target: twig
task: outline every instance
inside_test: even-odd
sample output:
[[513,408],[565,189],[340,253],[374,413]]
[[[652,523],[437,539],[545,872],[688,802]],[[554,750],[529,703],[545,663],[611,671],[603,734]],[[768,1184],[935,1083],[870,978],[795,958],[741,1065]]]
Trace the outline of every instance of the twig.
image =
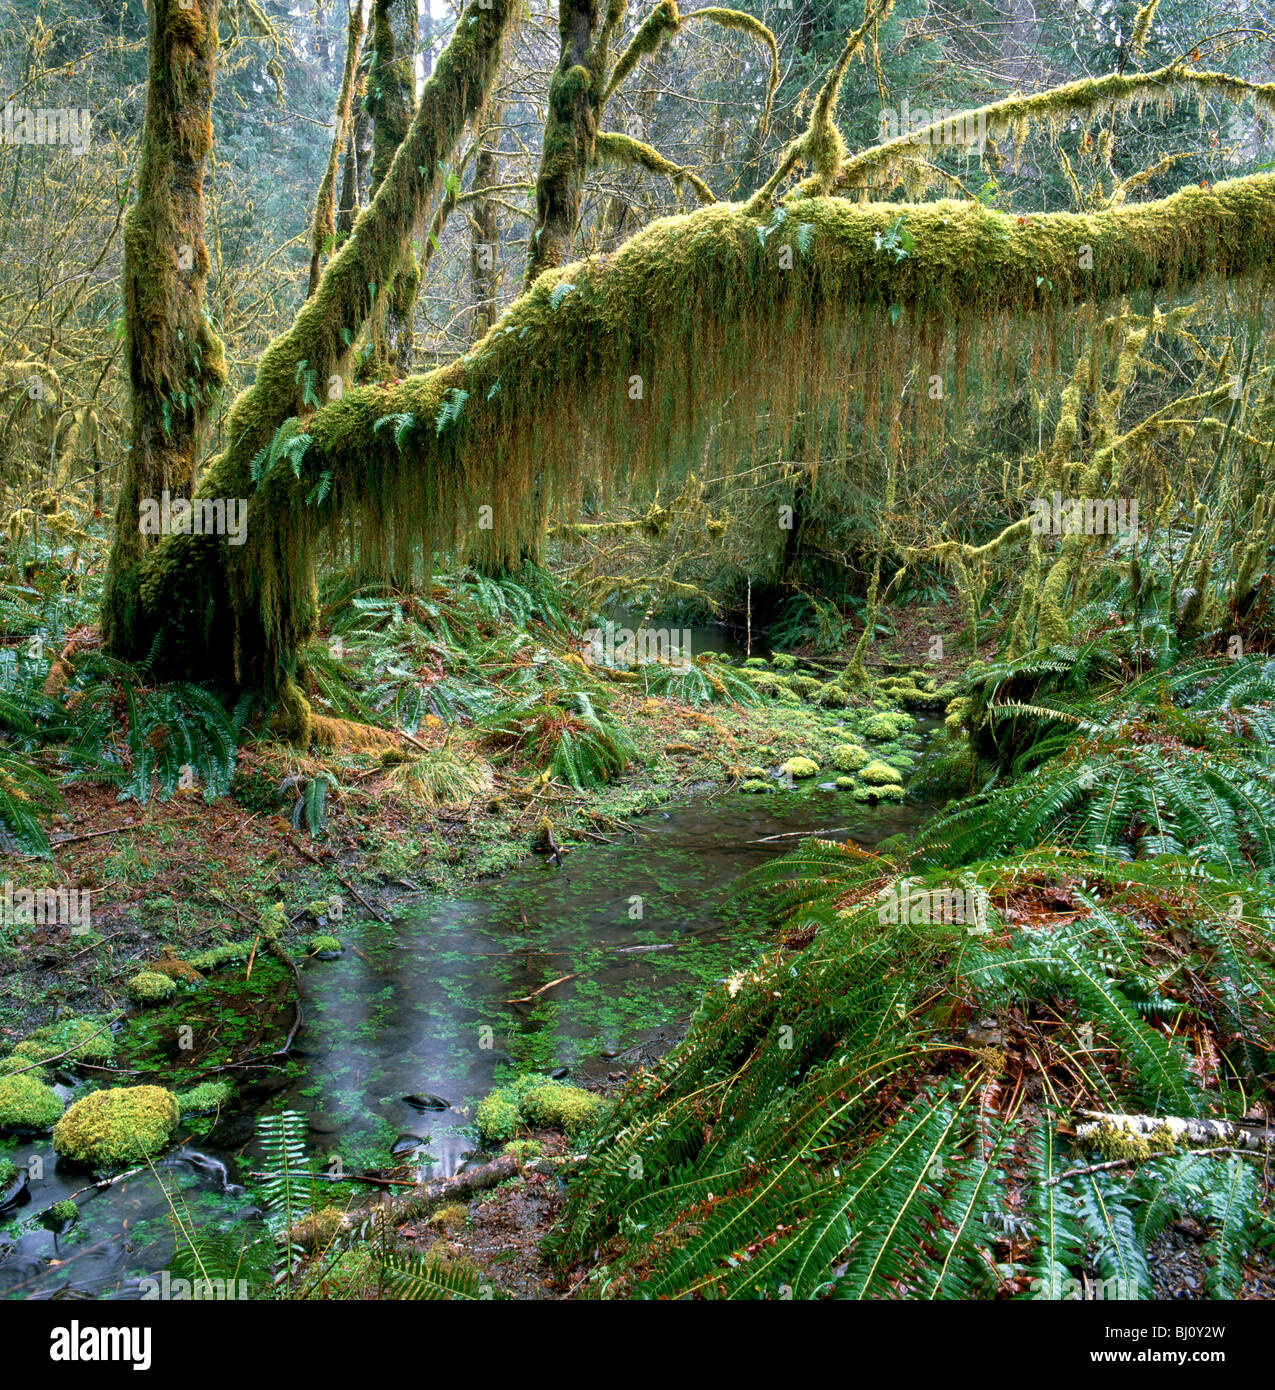
[[529,1002],[533,1000],[556,985],[577,977],[578,971],[553,980],[526,996],[514,999],[508,999],[503,1002],[511,1004]]

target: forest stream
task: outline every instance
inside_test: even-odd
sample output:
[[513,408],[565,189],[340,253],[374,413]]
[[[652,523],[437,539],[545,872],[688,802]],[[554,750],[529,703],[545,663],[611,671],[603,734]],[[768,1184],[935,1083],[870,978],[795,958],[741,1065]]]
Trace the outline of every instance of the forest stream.
[[[916,826],[934,806],[919,801],[866,807],[826,783],[763,796],[732,793],[698,797],[649,816],[610,843],[576,847],[557,868],[535,858],[456,897],[400,900],[394,923],[348,922],[339,959],[306,961],[303,971],[304,1022],[290,1054],[305,1066],[303,1077],[256,1099],[213,1132],[223,1142],[181,1145],[147,1171],[80,1199],[78,1223],[64,1234],[33,1224],[0,1245],[0,1296],[138,1297],[140,1278],[170,1264],[173,1236],[164,1183],[176,1188],[202,1226],[255,1220],[257,1211],[240,1178],[253,1167],[252,1108],[293,1109],[308,1115],[311,1151],[321,1154],[339,1141],[390,1141],[396,1160],[416,1165],[419,1176],[447,1176],[475,1161],[472,1110],[505,1070],[563,1072],[582,1086],[613,1081],[664,1053],[683,1032],[702,990],[752,959],[763,940],[764,923],[747,900],[727,894],[741,872],[795,847],[802,835],[820,832],[869,847]],[[85,1187],[85,1174],[59,1167],[47,1138],[14,1151],[14,1157],[43,1159],[42,1208]],[[29,1203],[3,1214],[7,1221],[36,1211]]]

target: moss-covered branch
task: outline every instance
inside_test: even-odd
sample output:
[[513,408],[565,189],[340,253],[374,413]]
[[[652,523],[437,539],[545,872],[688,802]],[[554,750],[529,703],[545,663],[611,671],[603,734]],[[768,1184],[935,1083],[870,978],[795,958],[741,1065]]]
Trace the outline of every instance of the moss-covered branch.
[[668,178],[679,188],[684,180],[690,184],[700,202],[705,204],[717,201],[712,191],[694,171],[687,167],[677,165],[663,156],[652,146],[620,132],[600,132],[596,138],[596,151],[600,158],[637,167]]
[[[274,692],[288,679],[316,621],[315,558],[324,534],[354,524],[366,549],[391,555],[399,534],[468,547],[492,559],[513,558],[544,529],[550,506],[577,493],[586,455],[614,478],[650,475],[700,449],[711,425],[725,456],[748,457],[752,415],[735,428],[715,420],[714,407],[735,395],[781,421],[843,396],[849,379],[863,398],[900,399],[902,384],[945,340],[954,355],[952,371],[1049,342],[1074,321],[1076,309],[1225,279],[1257,284],[1275,270],[1275,176],[1259,175],[1206,188],[1192,187],[1157,202],[1087,214],[1055,213],[1022,220],[953,201],[906,207],[812,198],[789,203],[784,221],[765,226],[742,205],[720,204],[651,224],[606,261],[592,259],[544,275],[464,359],[399,384],[351,391],[305,421],[310,441],[296,475],[284,459],[264,478],[251,502],[247,544],[225,555],[225,575],[200,561],[196,538],[173,538],[148,561],[147,592],[156,621],[169,616],[181,632],[233,641],[241,677]],[[911,231],[912,251],[902,262],[880,252],[880,240],[902,215]],[[202,639],[175,653],[203,675],[226,656]],[[793,268],[780,269],[786,236]]]

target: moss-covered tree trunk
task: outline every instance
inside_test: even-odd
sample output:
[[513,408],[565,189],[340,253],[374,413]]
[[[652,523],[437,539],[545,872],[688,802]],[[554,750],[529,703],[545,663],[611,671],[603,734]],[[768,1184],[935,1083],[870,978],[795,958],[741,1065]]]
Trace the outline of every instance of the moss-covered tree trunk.
[[594,42],[599,19],[598,0],[559,0],[560,59],[550,80],[546,123],[536,189],[536,218],[529,242],[525,284],[529,289],[544,271],[562,264],[568,257],[580,215],[585,174],[594,157],[599,113],[604,101],[606,53]]
[[[374,0],[372,34],[373,59],[368,79],[368,108],[373,120],[373,144],[370,192],[374,198],[409,130],[415,107],[415,59],[417,43],[416,0]],[[406,244],[389,293],[374,317],[372,328],[374,351],[369,365],[375,375],[403,376],[410,370],[414,355],[413,314],[420,281],[420,269],[413,246]]]
[[335,204],[337,171],[340,154],[350,145],[351,112],[360,52],[365,26],[361,0],[351,6],[347,29],[347,45],[342,80],[337,103],[333,136],[328,162],[318,190],[311,228],[311,259],[307,296],[312,295],[318,287],[322,257],[335,246],[337,229]]
[[139,564],[160,538],[153,527],[141,526],[141,509],[153,500],[158,517],[165,492],[172,498],[191,498],[211,408],[227,380],[223,348],[205,317],[203,300],[209,260],[203,234],[205,165],[212,146],[211,109],[217,41],[218,0],[151,0],[147,98],[138,173],[137,197],[125,220],[122,289],[131,394],[130,448],[124,462],[113,545],[105,581],[102,627],[109,645],[134,648],[138,611]]
[[473,306],[470,323],[471,342],[482,338],[496,321],[499,274],[499,224],[497,203],[484,192],[498,183],[498,150],[502,112],[498,103],[493,103],[485,114],[475,159],[470,215],[470,283]]

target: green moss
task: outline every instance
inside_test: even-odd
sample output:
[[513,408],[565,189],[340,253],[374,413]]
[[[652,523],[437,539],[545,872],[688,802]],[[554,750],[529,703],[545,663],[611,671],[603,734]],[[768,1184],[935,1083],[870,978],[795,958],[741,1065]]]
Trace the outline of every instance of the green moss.
[[33,1066],[33,1059],[15,1054],[0,1058],[0,1077],[16,1072],[31,1076],[40,1081],[45,1082],[48,1078],[46,1072],[41,1068]]
[[781,653],[777,653],[772,656],[772,665],[777,669],[783,671],[794,671],[797,665],[797,658],[788,654]]
[[226,1080],[212,1080],[203,1082],[177,1095],[182,1116],[213,1113],[228,1103],[234,1095],[234,1085]]
[[532,1139],[519,1139],[506,1143],[500,1152],[516,1157],[521,1162],[529,1158],[536,1157],[542,1153],[542,1146],[539,1140]]
[[574,1137],[592,1122],[603,1102],[589,1091],[532,1074],[519,1076],[513,1082],[490,1093],[479,1105],[475,1117],[479,1135],[487,1145],[506,1144],[520,1127],[554,1128]]
[[28,1074],[0,1076],[0,1130],[8,1129],[41,1131],[49,1129],[57,1122],[63,1111],[63,1102],[52,1088]]
[[889,801],[903,802],[905,795],[903,786],[895,784],[876,784],[878,785],[858,786],[854,793],[855,800],[864,802]]
[[523,1097],[521,1109],[528,1122],[538,1128],[559,1129],[570,1137],[578,1136],[594,1121],[603,1105],[601,1098],[581,1088],[558,1082],[551,1081],[530,1091]]
[[738,787],[739,791],[750,794],[764,794],[771,793],[777,790],[774,784],[762,778],[754,778],[750,777],[741,782]]
[[163,1002],[171,998],[177,992],[177,983],[167,975],[151,971],[141,971],[132,977],[125,986],[127,994],[135,1002],[142,1005]]
[[318,934],[309,941],[309,951],[314,954],[343,951],[343,945],[338,938],[329,934]]
[[865,736],[876,741],[891,741],[897,739],[899,735],[911,729],[915,723],[913,717],[903,711],[897,710],[875,714],[865,722],[863,730]]
[[804,779],[812,777],[818,774],[820,770],[819,764],[807,757],[798,755],[788,759],[781,766],[781,772],[795,779]]
[[14,1048],[15,1055],[34,1061],[46,1061],[65,1055],[71,1058],[93,1063],[107,1063],[114,1057],[115,1040],[107,1020],[100,1016],[85,1016],[80,1018],[67,1019],[37,1028]]
[[750,657],[745,659],[743,664],[745,668],[754,669],[765,669],[768,664],[764,658],[754,657]]
[[208,972],[219,968],[229,963],[247,959],[253,948],[253,943],[249,941],[217,945],[190,957],[188,962],[201,971]]
[[813,677],[805,675],[794,675],[789,677],[787,683],[790,688],[806,698],[816,696],[821,692],[823,687],[821,682]]
[[75,1102],[55,1125],[52,1143],[56,1152],[69,1161],[95,1168],[126,1166],[156,1155],[168,1145],[179,1121],[180,1112],[178,1098],[170,1091],[153,1085],[99,1090]]
[[899,771],[878,759],[869,763],[858,772],[858,776],[861,781],[870,785],[876,786],[901,784],[902,778]]
[[840,776],[835,779],[835,784],[838,789],[845,790],[853,790],[857,785],[856,780],[850,776]]
[[829,759],[833,767],[842,772],[858,772],[870,763],[871,755],[856,743],[843,742],[833,750]]
[[502,1144],[511,1139],[522,1123],[518,1102],[509,1098],[503,1091],[498,1090],[491,1093],[481,1101],[476,1111],[475,1120],[480,1138],[488,1145]]
[[42,1215],[42,1219],[45,1224],[55,1226],[61,1226],[74,1221],[78,1218],[78,1208],[76,1203],[68,1198],[51,1205]]
[[13,1183],[17,1176],[17,1168],[7,1156],[0,1154],[0,1192],[4,1191]]

